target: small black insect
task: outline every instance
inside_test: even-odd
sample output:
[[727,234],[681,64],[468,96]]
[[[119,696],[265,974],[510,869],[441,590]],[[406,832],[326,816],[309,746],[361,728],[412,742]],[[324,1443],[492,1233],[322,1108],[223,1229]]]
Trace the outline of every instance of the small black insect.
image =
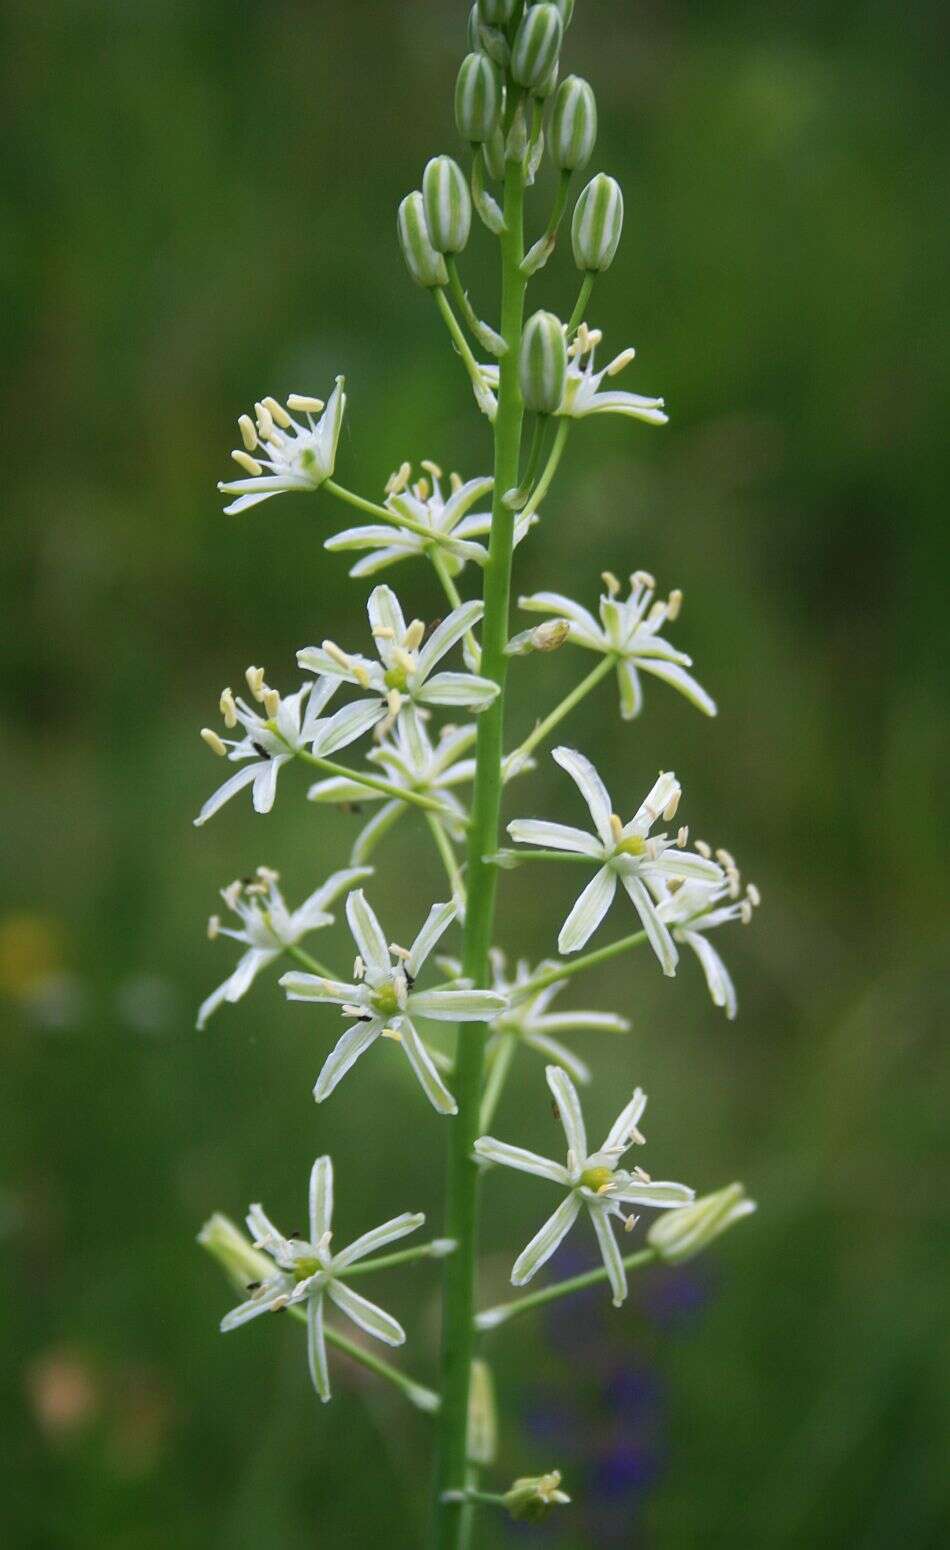
[[552,1113],[554,1118],[559,1121],[561,1117],[559,1108],[556,1102],[552,1102],[551,1109],[552,1107]]
[[411,992],[413,990],[417,977],[410,973],[404,966],[403,971],[408,990]]
[[345,815],[360,815],[362,812],[362,805],[357,803],[348,802],[339,803],[339,811]]
[[248,1283],[246,1288],[249,1293],[253,1293],[260,1289],[262,1283],[258,1281],[253,1281],[255,1282]]
[[262,746],[259,742],[252,742],[252,747],[262,759],[270,759],[271,755],[267,749]]

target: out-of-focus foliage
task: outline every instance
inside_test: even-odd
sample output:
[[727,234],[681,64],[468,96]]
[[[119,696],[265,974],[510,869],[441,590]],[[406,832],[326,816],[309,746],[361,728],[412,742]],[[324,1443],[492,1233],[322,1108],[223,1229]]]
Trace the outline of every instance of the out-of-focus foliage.
[[[337,1156],[341,1232],[354,1233],[399,1209],[438,1209],[443,1127],[385,1051],[318,1113],[309,1095],[332,1024],[264,984],[196,1035],[193,1008],[233,961],[227,945],[202,940],[218,886],[264,862],[280,868],[291,901],[347,854],[351,824],[304,805],[305,777],[289,770],[268,820],[235,802],[199,834],[189,822],[220,772],[196,733],[251,659],[291,688],[295,647],[327,636],[360,645],[365,592],[320,545],[342,516],[327,497],[289,498],[234,520],[216,497],[238,413],[264,392],[325,392],[340,369],[352,395],[337,468],[369,494],[405,456],[481,473],[489,446],[430,303],[404,276],[393,213],[431,153],[456,147],[451,101],[467,6],[455,2],[9,0],[2,59],[5,428],[2,747],[6,891],[0,923],[3,1092],[4,1521],[10,1546],[109,1550],[420,1542],[428,1481],[426,1422],[340,1361],[332,1412],[314,1403],[295,1326],[216,1335],[229,1292],[192,1242],[204,1216],[261,1198],[290,1223],[318,1148]],[[946,1393],[946,1041],[942,768],[946,771],[946,251],[937,222],[947,175],[946,16],[932,5],[577,1],[568,66],[595,82],[602,130],[594,164],[623,178],[628,220],[619,256],[589,310],[615,347],[638,345],[630,387],[668,396],[667,431],[599,421],[576,428],[560,488],[518,558],[520,585],[596,596],[599,570],[646,567],[687,594],[678,634],[722,708],[712,725],[656,683],[641,721],[620,726],[610,683],[569,727],[617,792],[637,798],[661,763],[681,774],[692,831],[731,846],[766,898],[752,930],[721,938],[740,988],[739,1021],[715,1013],[691,958],[673,985],[646,959],[620,962],[573,1001],[627,1012],[633,1034],[583,1051],[604,1075],[588,1112],[609,1119],[618,1087],[641,1082],[650,1094],[650,1169],[710,1188],[743,1177],[761,1211],[704,1260],[644,1278],[621,1316],[602,1297],[493,1337],[506,1479],[559,1465],[576,1504],[544,1530],[557,1545],[938,1545],[947,1508],[940,1408]],[[443,885],[423,828],[407,820],[394,835],[373,894],[405,940]],[[486,1300],[503,1295],[508,1259],[540,1217],[545,1185],[491,1176],[485,1188]],[[506,873],[502,924],[512,950],[549,952],[575,877]],[[437,1316],[434,1266],[391,1273],[384,1300],[412,1329],[404,1365],[431,1380]],[[512,721],[523,730],[584,664],[569,650],[516,663]],[[546,1149],[552,1123],[539,1068],[527,1057],[495,1127]],[[576,280],[564,244],[536,284],[537,304],[568,310]],[[495,292],[487,237],[463,266],[483,316]],[[414,612],[442,606],[424,569],[398,576]],[[531,806],[554,813],[565,786],[542,762]],[[344,954],[339,926],[320,949]]]

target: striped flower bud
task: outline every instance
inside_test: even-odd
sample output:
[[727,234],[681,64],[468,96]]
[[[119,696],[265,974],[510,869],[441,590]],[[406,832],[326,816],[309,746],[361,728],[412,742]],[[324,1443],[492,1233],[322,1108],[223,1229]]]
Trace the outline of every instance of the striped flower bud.
[[666,1263],[681,1263],[699,1253],[738,1221],[755,1211],[755,1204],[747,1198],[742,1184],[735,1183],[717,1192],[701,1198],[680,1210],[665,1212],[654,1221],[647,1234],[648,1243]]
[[518,84],[530,89],[538,88],[550,74],[557,61],[563,37],[563,26],[557,6],[548,2],[532,6],[524,14],[513,43],[510,68],[513,80]]
[[458,74],[455,96],[455,119],[460,136],[471,144],[481,144],[488,140],[501,120],[504,98],[504,90],[500,72],[486,54],[479,52],[470,52],[463,61]]
[[579,269],[586,272],[602,272],[609,268],[617,251],[623,226],[623,196],[619,185],[610,175],[598,174],[584,188],[575,207],[572,224],[572,239],[575,262]]
[[[563,30],[566,31],[573,17],[575,0],[552,0],[561,17]],[[539,0],[532,0],[533,5],[539,3]]]
[[505,175],[505,138],[500,123],[489,139],[485,143],[482,148],[486,168],[490,177],[495,181],[501,181]]
[[587,81],[573,74],[563,81],[555,96],[549,135],[550,151],[556,168],[567,171],[574,171],[587,165],[593,153],[597,135],[597,112],[595,94]]
[[497,27],[506,27],[514,12],[518,0],[477,0],[477,8],[481,21],[488,26]]
[[540,101],[546,101],[554,92],[558,82],[560,62],[557,58],[554,64],[542,82],[533,89],[532,95]]
[[422,187],[425,219],[432,245],[440,254],[454,254],[462,251],[467,243],[470,231],[472,207],[468,183],[460,167],[452,158],[442,155],[431,159],[425,168]]
[[556,413],[563,399],[567,370],[567,348],[562,323],[553,313],[539,310],[529,318],[524,328],[519,366],[520,385],[526,408],[537,413],[550,415]]
[[417,189],[405,197],[399,207],[397,224],[399,237],[404,257],[411,276],[423,288],[430,289],[448,284],[448,276],[443,257],[433,246],[426,221],[423,196]]

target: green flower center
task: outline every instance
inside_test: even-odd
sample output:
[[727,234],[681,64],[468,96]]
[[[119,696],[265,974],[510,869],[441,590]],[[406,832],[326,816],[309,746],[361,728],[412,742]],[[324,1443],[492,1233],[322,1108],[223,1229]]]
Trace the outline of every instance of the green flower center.
[[322,1268],[320,1262],[314,1257],[308,1257],[297,1260],[293,1269],[294,1278],[298,1283],[317,1273]]
[[374,1007],[383,1017],[389,1017],[400,1011],[399,1002],[395,987],[390,981],[374,992],[372,999]]
[[387,688],[405,692],[407,687],[407,674],[405,668],[400,666],[393,666],[384,673],[384,682]]
[[633,856],[642,856],[647,851],[647,843],[645,839],[639,836],[633,835],[619,842],[616,848],[616,853]]
[[600,1191],[603,1187],[611,1183],[613,1179],[613,1171],[605,1166],[600,1166],[586,1169],[581,1175],[580,1184],[596,1193]]

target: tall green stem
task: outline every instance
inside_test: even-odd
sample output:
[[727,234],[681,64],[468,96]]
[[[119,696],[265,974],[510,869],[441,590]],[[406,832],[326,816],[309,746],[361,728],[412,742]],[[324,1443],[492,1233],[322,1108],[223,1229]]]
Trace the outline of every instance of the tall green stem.
[[[501,330],[507,349],[500,363],[498,406],[494,424],[494,492],[489,558],[485,567],[481,673],[499,684],[499,696],[479,718],[467,875],[468,897],[463,956],[464,973],[478,985],[488,984],[488,955],[493,933],[497,870],[482,859],[497,848],[501,792],[507,643],[514,514],[503,504],[503,494],[518,483],[524,410],[518,379],[526,281],[520,270],[523,254],[523,171],[519,162],[506,165],[504,207],[506,231],[500,238],[502,266]],[[472,1157],[478,1130],[486,1032],[484,1025],[464,1024],[458,1034],[454,1089],[460,1112],[449,1124],[446,1232],[459,1246],[446,1263],[443,1310],[442,1403],[439,1420],[436,1542],[440,1550],[457,1550],[463,1545],[470,1506],[439,1501],[442,1491],[468,1487],[466,1444],[470,1371],[473,1352],[479,1171]]]

